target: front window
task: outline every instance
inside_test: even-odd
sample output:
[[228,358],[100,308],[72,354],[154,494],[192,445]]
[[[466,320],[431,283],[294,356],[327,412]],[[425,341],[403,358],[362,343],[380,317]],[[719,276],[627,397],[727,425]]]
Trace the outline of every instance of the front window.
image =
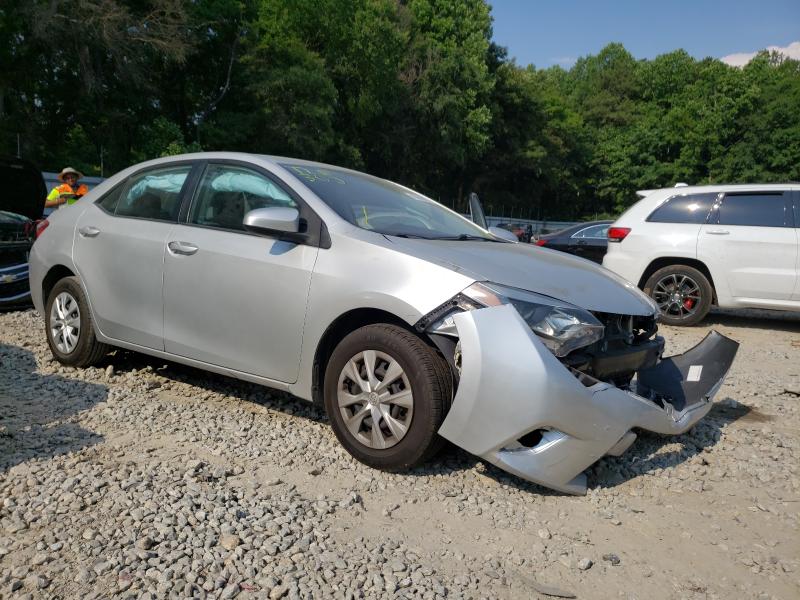
[[271,207],[284,207],[297,208],[296,204],[288,194],[270,179],[249,169],[236,166],[212,164],[208,166],[204,174],[189,215],[189,223],[211,227],[244,231],[243,221],[246,214],[252,210]]
[[332,168],[283,163],[282,165],[300,180],[346,221],[361,228],[386,235],[441,240],[451,239],[499,241],[484,230],[458,214],[423,196],[391,182],[364,174]]

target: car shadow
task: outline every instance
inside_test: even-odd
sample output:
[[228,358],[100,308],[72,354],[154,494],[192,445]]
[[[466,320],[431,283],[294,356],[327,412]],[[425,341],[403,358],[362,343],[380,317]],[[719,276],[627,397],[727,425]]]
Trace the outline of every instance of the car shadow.
[[776,330],[794,333],[800,333],[800,313],[755,309],[719,309],[715,308],[706,317],[700,325],[705,326],[722,326],[739,327],[751,329]]
[[21,347],[0,343],[0,474],[22,462],[38,458],[48,458],[80,450],[103,441],[103,437],[78,425],[71,419],[78,413],[106,400],[108,390],[105,386],[59,375],[43,374],[36,372],[38,367],[34,356],[31,352]]
[[[632,446],[620,457],[606,456],[594,464],[588,471],[590,487],[611,488],[646,474],[675,467],[691,459],[718,443],[725,428],[732,423],[741,419],[757,422],[772,420],[769,416],[726,397],[721,402],[715,402],[708,414],[686,433],[676,436],[668,436],[640,430],[636,432],[638,437]],[[664,447],[679,443],[680,448],[661,451]]]
[[[726,398],[723,402],[716,402],[707,416],[685,434],[678,436],[664,436],[644,431],[637,431],[638,438],[629,450],[620,457],[604,457],[586,471],[590,487],[611,488],[647,473],[679,465],[718,442],[724,427],[740,418],[769,419],[750,408]],[[327,423],[328,419],[323,407],[310,403],[284,392],[177,363],[157,359],[131,351],[117,350],[106,358],[99,368],[113,364],[117,376],[149,369],[165,378],[197,387],[205,391],[224,395],[260,405],[275,411],[321,423]],[[474,470],[499,485],[505,485],[524,492],[545,496],[565,496],[569,495],[519,478],[447,442],[440,454],[427,462],[403,473],[412,477],[436,476]],[[682,445],[682,449],[660,452],[662,447],[676,443]]]
[[266,408],[318,422],[328,422],[323,408],[285,392],[179,363],[153,357],[133,351],[117,349],[104,358],[98,367],[102,369],[112,365],[115,373],[119,377],[134,372],[150,371],[173,382],[182,383],[200,388],[205,392],[223,395],[260,405]]

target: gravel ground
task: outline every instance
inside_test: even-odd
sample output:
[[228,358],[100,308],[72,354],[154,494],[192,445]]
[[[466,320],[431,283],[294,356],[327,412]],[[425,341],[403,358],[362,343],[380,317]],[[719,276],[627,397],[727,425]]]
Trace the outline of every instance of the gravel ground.
[[586,497],[564,496],[516,479],[452,447],[426,467],[401,476],[377,472],[355,462],[338,445],[321,410],[277,392],[120,350],[97,368],[74,371],[51,360],[38,314],[28,311],[0,315],[0,598],[107,598],[281,598],[545,598],[545,593],[582,598],[782,598],[800,598],[800,475],[800,318],[794,316],[713,315],[707,326],[684,330],[663,328],[670,351],[679,352],[698,342],[711,326],[743,343],[739,355],[710,415],[686,435],[670,438],[643,433],[624,457],[602,459],[589,473],[591,489]]

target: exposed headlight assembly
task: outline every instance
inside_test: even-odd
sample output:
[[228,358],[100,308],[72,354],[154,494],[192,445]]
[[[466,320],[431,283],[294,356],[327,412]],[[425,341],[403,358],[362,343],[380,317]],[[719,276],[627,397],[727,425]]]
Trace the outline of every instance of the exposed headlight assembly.
[[[604,334],[604,325],[588,311],[561,301],[527,291],[491,283],[475,283],[461,293],[451,305],[457,310],[472,310],[478,308],[508,304],[514,306],[528,326],[557,357],[563,357],[578,348],[587,346],[601,339]],[[433,330],[438,333],[455,334],[452,313],[434,324]]]

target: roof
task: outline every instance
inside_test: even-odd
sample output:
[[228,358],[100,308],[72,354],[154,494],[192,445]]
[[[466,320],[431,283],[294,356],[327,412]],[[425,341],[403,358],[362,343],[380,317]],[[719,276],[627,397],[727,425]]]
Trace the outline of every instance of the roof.
[[640,190],[636,192],[638,196],[643,198],[655,192],[662,192],[667,191],[680,194],[693,193],[725,192],[746,191],[773,191],[800,190],[800,183],[796,182],[790,182],[786,183],[768,183],[760,184],[756,183],[748,184],[724,184],[689,186],[679,186],[663,188]]

